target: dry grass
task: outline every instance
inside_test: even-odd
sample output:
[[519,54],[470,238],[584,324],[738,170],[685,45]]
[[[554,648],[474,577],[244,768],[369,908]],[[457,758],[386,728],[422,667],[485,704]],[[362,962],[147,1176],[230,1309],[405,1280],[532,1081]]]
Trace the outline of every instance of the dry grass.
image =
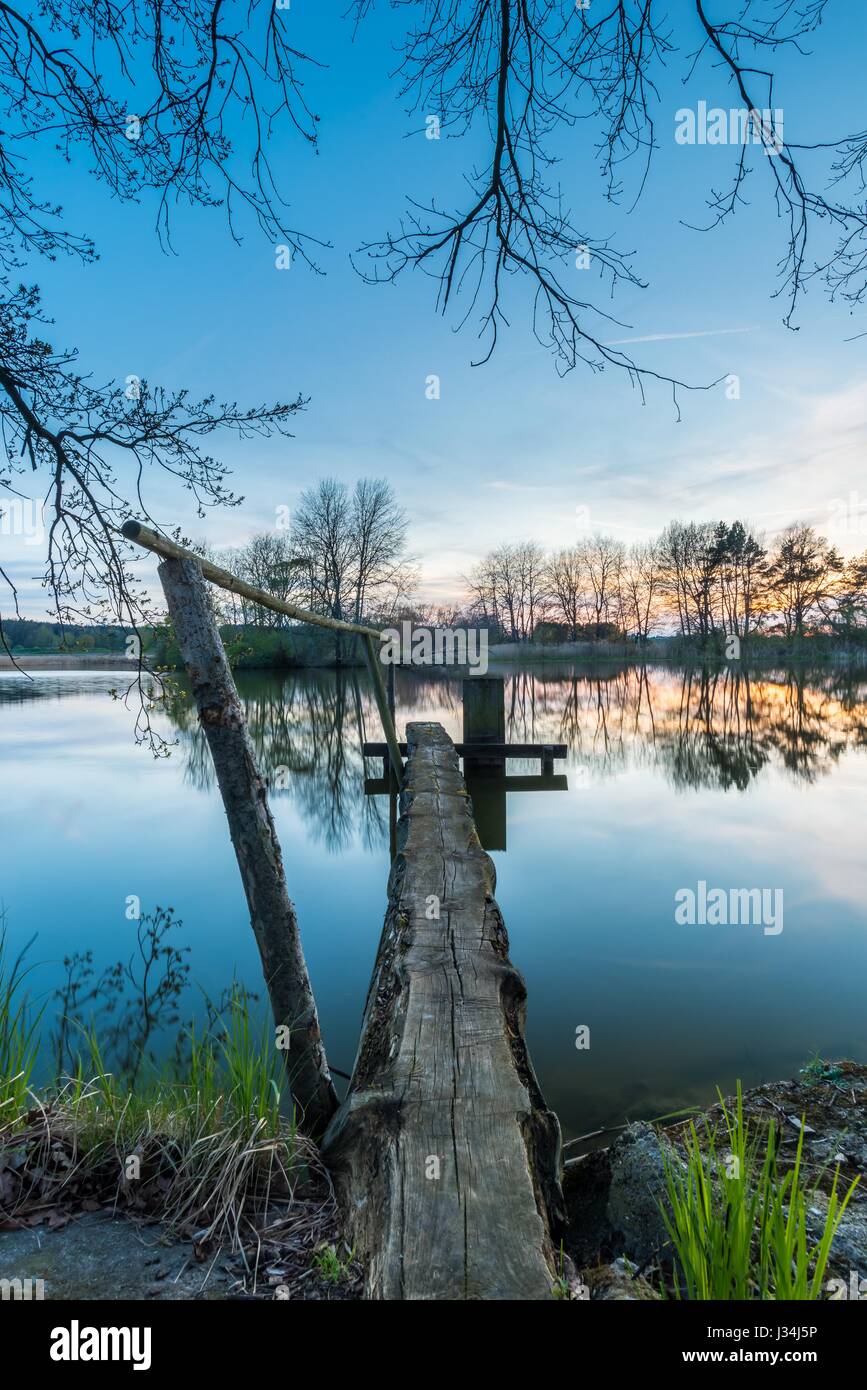
[[0,1060],[4,1080],[0,1098],[0,1227],[64,1225],[72,1211],[108,1208],[148,1220],[159,1220],[171,1234],[192,1240],[200,1260],[212,1250],[235,1251],[257,1276],[259,1247],[280,1240],[311,1247],[336,1239],[336,1206],[331,1184],[314,1144],[297,1131],[282,1056],[274,1046],[273,1031],[252,1029],[247,997],[240,991],[232,995],[228,1009],[203,1035],[188,1031],[189,1059],[182,1077],[138,1070],[134,1085],[105,1066],[95,1034],[87,1034],[76,1072],[43,1089],[34,1088],[35,1030],[21,993],[20,960],[5,978],[0,970]]

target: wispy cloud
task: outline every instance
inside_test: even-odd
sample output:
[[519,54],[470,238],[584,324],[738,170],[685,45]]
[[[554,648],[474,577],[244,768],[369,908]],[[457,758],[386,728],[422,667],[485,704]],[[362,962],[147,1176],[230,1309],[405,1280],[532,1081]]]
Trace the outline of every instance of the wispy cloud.
[[759,331],[759,325],[742,327],[682,332],[658,333],[606,341],[605,346],[614,346],[654,342],[701,338],[743,334],[747,334]]

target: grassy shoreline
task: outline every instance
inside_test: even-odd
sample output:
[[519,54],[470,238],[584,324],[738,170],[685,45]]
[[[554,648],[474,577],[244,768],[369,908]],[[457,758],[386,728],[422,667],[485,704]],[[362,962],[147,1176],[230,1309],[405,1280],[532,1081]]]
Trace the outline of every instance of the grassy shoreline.
[[[237,988],[204,1029],[178,1029],[187,1046],[171,1066],[135,1065],[132,1072],[108,1068],[94,1024],[77,1027],[78,1045],[66,1070],[38,1086],[40,1012],[31,1007],[22,955],[9,962],[0,936],[0,1230],[62,1229],[73,1216],[100,1211],[160,1225],[172,1241],[191,1242],[196,1261],[238,1254],[249,1275],[249,1292],[268,1297],[271,1265],[295,1270],[290,1284],[281,1274],[281,1299],[317,1296],[360,1297],[361,1268],[345,1237],[333,1188],[314,1141],[300,1132],[291,1106],[287,1074],[271,1028],[252,1025],[249,996]],[[826,1272],[845,1282],[847,1256],[833,1258],[843,1216],[858,1192],[858,1155],[867,1133],[852,1133],[848,1103],[856,1088],[867,1097],[867,1067],[812,1060],[796,1082],[767,1084],[707,1110],[653,1129],[664,1169],[656,1220],[665,1228],[651,1267],[640,1274],[618,1242],[610,1260],[634,1269],[640,1298],[810,1300],[827,1296]],[[595,1288],[601,1268],[590,1267],[576,1249],[561,1245],[560,1276],[552,1275],[552,1299],[587,1297],[577,1271]],[[596,1149],[566,1165],[573,1185],[608,1153]],[[587,1218],[583,1196],[569,1222]],[[831,1130],[828,1157],[819,1146]]]
[[[501,644],[488,649],[488,664],[495,672],[516,669],[527,671],[555,666],[583,669],[617,666],[661,666],[754,671],[829,669],[867,669],[867,648],[836,645],[817,639],[798,644],[779,639],[764,639],[747,645],[738,659],[728,659],[719,648],[699,647],[674,639],[642,645],[612,642],[537,645]],[[237,670],[284,672],[306,670],[356,670],[365,668],[361,653],[348,648],[339,663],[321,649],[317,652],[306,646],[294,653],[285,633],[250,648],[245,638],[224,634],[232,666]],[[0,670],[136,670],[137,662],[121,653],[38,653],[22,651],[0,654]],[[158,648],[145,653],[146,664],[181,672],[183,666],[175,651]],[[470,673],[469,668],[442,664],[423,665],[414,669],[459,677]]]

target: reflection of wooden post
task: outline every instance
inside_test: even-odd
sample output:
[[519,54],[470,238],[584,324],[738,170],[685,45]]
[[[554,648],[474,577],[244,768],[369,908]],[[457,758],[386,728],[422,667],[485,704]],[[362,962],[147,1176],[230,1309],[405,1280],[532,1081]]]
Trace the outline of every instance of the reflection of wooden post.
[[507,808],[505,782],[502,759],[497,767],[476,767],[465,759],[465,781],[472,805],[473,816],[482,846],[487,851],[507,851]]
[[247,900],[276,1024],[289,1027],[289,1039],[285,1057],[293,1095],[300,1110],[299,1121],[311,1133],[320,1134],[337,1108],[337,1099],[330,1077],[294,908],[287,891],[280,847],[267,799],[266,785],[258,771],[242,708],[217,627],[209,605],[201,568],[190,559],[166,559],[158,569],[180,650],[191,683],[201,725],[210,749]]

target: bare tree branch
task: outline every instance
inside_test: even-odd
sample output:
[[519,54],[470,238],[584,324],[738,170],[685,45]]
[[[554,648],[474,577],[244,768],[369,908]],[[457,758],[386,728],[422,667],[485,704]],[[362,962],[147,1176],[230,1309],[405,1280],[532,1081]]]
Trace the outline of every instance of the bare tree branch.
[[[392,282],[407,268],[419,268],[437,283],[437,306],[443,313],[463,294],[459,327],[478,310],[483,362],[490,358],[507,318],[505,292],[510,276],[531,286],[533,330],[565,373],[582,361],[594,370],[620,366],[639,387],[650,378],[683,384],[637,364],[602,335],[609,311],[570,288],[564,270],[577,248],[585,248],[610,297],[621,284],[645,287],[632,265],[632,255],[590,235],[572,216],[552,175],[554,136],[589,120],[598,134],[598,160],[609,202],[621,200],[623,165],[638,155],[641,170],[632,206],[644,190],[656,137],[654,111],[661,101],[657,81],[677,49],[666,11],[652,0],[615,0],[583,9],[559,0],[391,0],[397,11],[411,6],[417,19],[404,41],[398,74],[411,111],[435,112],[444,133],[463,135],[485,122],[490,152],[481,167],[465,171],[466,205],[454,210],[410,199],[397,231],[362,247],[359,271],[371,282]],[[732,187],[709,194],[713,226],[726,220],[741,205],[751,152],[767,163],[776,210],[787,232],[777,293],[787,297],[784,321],[789,327],[808,278],[822,274],[831,293],[860,304],[867,281],[867,207],[863,198],[867,135],[863,133],[810,146],[782,140],[761,113],[776,106],[774,75],[766,60],[783,50],[806,54],[805,41],[819,26],[827,0],[744,0],[725,19],[712,19],[706,0],[693,0],[680,25],[687,44],[697,45],[684,59],[688,77],[704,62],[722,92],[735,87],[753,141],[739,145]],[[801,160],[816,151],[831,157],[824,184],[855,183],[851,203],[836,201],[809,182]],[[815,263],[807,262],[808,234],[817,221],[838,232],[836,247]],[[372,9],[372,0],[355,0],[356,23]]]

